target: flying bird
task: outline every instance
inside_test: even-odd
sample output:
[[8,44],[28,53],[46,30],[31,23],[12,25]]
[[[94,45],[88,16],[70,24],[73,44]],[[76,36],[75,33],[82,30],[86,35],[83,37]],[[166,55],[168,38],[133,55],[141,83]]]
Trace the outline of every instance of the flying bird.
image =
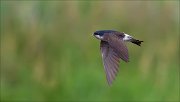
[[100,48],[102,56],[103,63],[104,69],[106,73],[106,78],[109,85],[111,85],[113,80],[114,80],[117,75],[117,74],[119,70],[119,65],[120,59],[124,60],[125,62],[129,62],[129,56],[127,46],[125,44],[126,40],[127,42],[131,42],[139,46],[141,46],[141,42],[144,42],[136,39],[135,39],[131,36],[123,32],[119,32],[114,30],[101,30],[94,32],[93,36],[94,35],[97,39],[101,40],[100,44]]

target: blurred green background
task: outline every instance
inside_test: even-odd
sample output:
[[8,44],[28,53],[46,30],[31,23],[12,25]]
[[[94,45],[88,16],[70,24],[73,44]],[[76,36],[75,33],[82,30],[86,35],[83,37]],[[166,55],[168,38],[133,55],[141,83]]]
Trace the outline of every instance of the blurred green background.
[[[1,50],[1,90],[1,101],[85,101],[179,101],[180,90],[179,85],[179,31],[179,1],[114,1],[40,1],[1,1],[1,5],[0,9],[1,13],[0,17],[1,45],[0,52]],[[99,41],[91,35],[97,30],[103,30],[105,29],[112,29],[127,33],[144,42],[141,47],[135,45],[131,43],[126,43],[129,49],[130,59],[130,63],[120,62],[120,71],[116,79],[111,87],[108,86],[103,68],[99,46]]]

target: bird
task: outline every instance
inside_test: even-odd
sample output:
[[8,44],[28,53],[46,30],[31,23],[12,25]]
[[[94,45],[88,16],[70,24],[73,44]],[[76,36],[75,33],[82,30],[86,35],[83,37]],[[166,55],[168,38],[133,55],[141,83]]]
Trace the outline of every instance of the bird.
[[103,64],[106,75],[107,84],[111,86],[113,81],[115,80],[115,76],[116,77],[119,70],[119,66],[120,60],[122,60],[126,62],[129,62],[129,58],[128,49],[125,43],[126,42],[130,42],[139,46],[141,46],[141,44],[143,41],[138,40],[127,34],[123,32],[115,31],[117,30],[98,30],[93,33],[93,36],[100,40],[100,48],[102,56]]

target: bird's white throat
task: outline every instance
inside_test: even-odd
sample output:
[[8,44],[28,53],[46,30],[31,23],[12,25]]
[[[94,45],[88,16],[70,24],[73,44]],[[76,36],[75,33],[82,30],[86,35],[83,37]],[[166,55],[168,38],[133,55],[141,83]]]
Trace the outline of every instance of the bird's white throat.
[[102,38],[103,40],[103,37],[99,35],[94,35],[96,38],[101,40]]
[[124,35],[125,35],[123,39],[124,41],[128,41],[132,39],[132,36],[129,35],[124,33]]

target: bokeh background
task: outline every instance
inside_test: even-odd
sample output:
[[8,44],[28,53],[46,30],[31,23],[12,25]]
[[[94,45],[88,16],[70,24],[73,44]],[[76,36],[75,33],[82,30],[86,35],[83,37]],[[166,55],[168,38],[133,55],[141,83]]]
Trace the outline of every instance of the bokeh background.
[[[40,1],[3,1],[1,3],[0,27],[1,35],[0,49],[1,53],[1,84],[0,82],[1,101],[74,101],[172,101],[179,101],[180,90],[179,71],[179,17],[179,1],[128,1]],[[144,42],[141,47],[135,45],[131,43],[126,43],[129,49],[130,59],[130,63],[120,62],[120,70],[118,75],[112,86],[108,86],[103,68],[99,45],[99,41],[95,38],[92,35],[95,30],[112,29],[127,33]]]

